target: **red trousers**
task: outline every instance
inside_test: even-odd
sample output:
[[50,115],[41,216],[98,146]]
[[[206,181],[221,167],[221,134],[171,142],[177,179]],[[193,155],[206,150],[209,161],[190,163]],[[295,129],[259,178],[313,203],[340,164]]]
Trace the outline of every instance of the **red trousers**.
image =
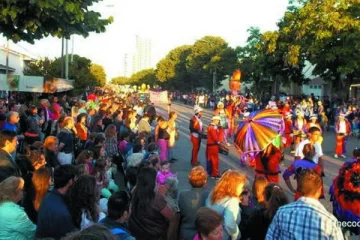
[[192,151],[191,164],[193,164],[193,165],[198,163],[198,154],[200,147],[201,142],[201,138],[199,137],[200,138],[194,137],[192,134],[191,136],[191,141],[193,146]]
[[220,176],[219,171],[219,146],[217,145],[213,145],[211,146],[207,146],[206,149],[206,154],[207,168],[208,174],[214,177],[216,177]]
[[345,150],[346,138],[344,135],[337,135],[336,137],[336,141],[335,154],[340,155],[345,154]]

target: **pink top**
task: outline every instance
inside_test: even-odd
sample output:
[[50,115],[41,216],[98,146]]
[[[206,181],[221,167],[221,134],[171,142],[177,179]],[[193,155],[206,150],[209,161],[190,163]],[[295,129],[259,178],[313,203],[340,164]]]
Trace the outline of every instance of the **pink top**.
[[119,148],[120,152],[122,152],[123,153],[126,147],[127,143],[128,142],[124,140],[119,143]]
[[177,175],[174,175],[174,174],[170,172],[166,173],[162,173],[160,170],[157,174],[157,176],[156,181],[158,185],[165,185],[165,182],[167,178],[171,177],[175,177]]
[[193,240],[201,240],[198,234],[196,234]]

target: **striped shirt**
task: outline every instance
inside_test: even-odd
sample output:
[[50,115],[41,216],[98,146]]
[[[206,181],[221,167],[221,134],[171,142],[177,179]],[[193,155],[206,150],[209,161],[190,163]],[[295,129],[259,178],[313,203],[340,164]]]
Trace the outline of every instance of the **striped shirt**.
[[314,239],[326,239],[343,240],[344,238],[340,228],[338,227],[336,218],[324,208],[324,207],[318,200],[306,197],[301,197],[298,201],[285,205],[278,210],[268,230],[266,237],[269,240],[274,239],[278,240],[282,239],[287,240]]

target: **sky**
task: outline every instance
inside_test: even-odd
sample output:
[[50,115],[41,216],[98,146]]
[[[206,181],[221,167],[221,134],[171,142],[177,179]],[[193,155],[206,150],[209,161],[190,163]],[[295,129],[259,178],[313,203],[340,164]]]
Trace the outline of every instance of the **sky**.
[[[138,35],[152,40],[152,64],[154,68],[157,62],[167,54],[172,49],[183,44],[192,44],[197,40],[207,35],[223,37],[232,47],[245,45],[248,36],[247,29],[251,27],[258,27],[263,31],[276,30],[276,23],[283,17],[289,0],[164,0],[103,0],[92,7],[101,13],[103,17],[114,16],[114,23],[109,25],[105,33],[93,34],[86,38],[74,36],[74,54],[89,58],[93,62],[104,66],[108,79],[123,75],[123,61],[125,53],[135,52],[135,36]],[[61,53],[61,39],[51,37],[36,41],[34,45],[23,42],[16,44],[10,42],[10,48],[37,58],[48,57],[52,58],[59,57]],[[5,45],[5,39],[0,36],[0,45]],[[70,42],[69,51],[73,48]]]

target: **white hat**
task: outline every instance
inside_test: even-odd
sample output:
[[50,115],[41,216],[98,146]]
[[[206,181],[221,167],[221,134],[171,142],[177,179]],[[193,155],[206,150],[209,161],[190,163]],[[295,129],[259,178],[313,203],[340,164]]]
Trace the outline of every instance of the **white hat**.
[[317,119],[318,117],[318,116],[314,114],[310,116],[310,119]]
[[219,120],[221,120],[220,116],[213,116],[212,119],[212,121],[217,120],[221,121]]
[[196,114],[203,111],[203,109],[197,105],[196,106],[195,104],[194,111]]
[[318,105],[321,105],[323,103],[320,101],[318,101]]
[[248,117],[250,114],[250,112],[246,112],[242,115],[245,117]]
[[225,106],[224,105],[224,103],[220,101],[219,103],[218,101],[217,107],[219,107],[221,105]]

